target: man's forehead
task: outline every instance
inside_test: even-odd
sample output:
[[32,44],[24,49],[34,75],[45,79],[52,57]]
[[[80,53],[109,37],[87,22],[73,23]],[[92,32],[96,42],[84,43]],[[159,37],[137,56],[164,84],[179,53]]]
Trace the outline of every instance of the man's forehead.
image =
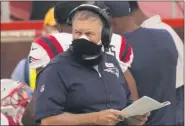
[[95,15],[89,16],[90,15],[86,16],[88,15],[84,13],[86,12],[82,13],[84,12],[80,12],[78,13],[77,13],[73,21],[73,24],[78,23],[78,24],[83,23],[87,24],[87,23],[91,24],[95,24],[93,25],[98,24],[98,25],[101,24],[102,26],[102,22],[101,19],[97,16],[93,16]]
[[84,20],[76,20],[74,21],[72,27],[73,25],[73,29],[81,29],[79,28],[84,29],[85,28],[90,29],[94,29],[96,27],[100,27],[101,25],[99,20],[95,19],[86,19]]
[[79,26],[73,28],[74,31],[86,32],[90,32],[94,31],[95,28],[85,26],[81,27],[77,27]]

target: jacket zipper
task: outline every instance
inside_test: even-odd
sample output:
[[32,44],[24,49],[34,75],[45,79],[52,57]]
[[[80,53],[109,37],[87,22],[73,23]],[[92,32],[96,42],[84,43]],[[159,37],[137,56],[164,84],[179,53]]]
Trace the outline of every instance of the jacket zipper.
[[99,66],[96,66],[98,67],[94,68],[98,74],[100,79],[102,76],[99,70]]
[[[99,65],[98,67],[94,68],[97,72],[99,76],[99,79],[100,77],[105,87],[107,94],[109,98],[109,104],[106,104],[106,107],[109,109],[111,109],[111,103],[112,99],[111,101],[111,95],[106,84],[104,79],[103,76],[104,71],[102,71],[102,75],[99,69]],[[96,70],[96,68],[97,68],[97,69]]]

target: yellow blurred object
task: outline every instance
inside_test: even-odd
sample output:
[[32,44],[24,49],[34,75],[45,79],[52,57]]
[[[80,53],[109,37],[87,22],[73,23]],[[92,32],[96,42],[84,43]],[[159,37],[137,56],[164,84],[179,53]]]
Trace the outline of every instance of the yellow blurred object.
[[54,18],[54,7],[50,9],[49,10],[46,14],[44,20],[44,25],[48,25],[52,26],[56,25],[56,22]]
[[36,69],[30,69],[30,75],[29,73],[30,77],[30,85],[31,89],[35,90],[33,89],[35,89],[36,81],[36,76],[37,74]]

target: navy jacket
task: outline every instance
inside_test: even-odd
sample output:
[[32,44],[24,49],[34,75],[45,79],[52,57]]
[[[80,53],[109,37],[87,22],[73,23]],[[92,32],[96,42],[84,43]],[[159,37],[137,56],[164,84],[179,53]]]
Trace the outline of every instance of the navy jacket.
[[37,86],[38,86],[36,94],[36,119],[38,122],[44,118],[61,114],[64,112],[68,112],[76,114],[85,113],[95,112],[103,110],[112,108],[113,109],[121,110],[129,104],[130,100],[130,92],[127,85],[120,67],[115,57],[108,54],[104,54],[102,62],[98,65],[98,69],[86,67],[80,63],[75,60],[70,50],[56,56],[42,72],[38,75],[37,82]]

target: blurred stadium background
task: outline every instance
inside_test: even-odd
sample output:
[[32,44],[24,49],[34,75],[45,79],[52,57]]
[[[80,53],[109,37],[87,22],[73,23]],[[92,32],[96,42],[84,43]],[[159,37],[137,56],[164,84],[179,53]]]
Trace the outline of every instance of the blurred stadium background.
[[[23,58],[27,56],[30,49],[30,47],[31,43],[36,36],[40,35],[41,31],[43,27],[43,20],[46,12],[58,2],[54,1],[43,1],[45,2],[37,1],[24,1],[26,2],[18,1],[10,1],[8,2],[1,2],[1,78],[10,78],[10,76],[17,63]],[[184,39],[184,2],[139,2],[140,6],[145,13],[149,16],[152,16],[158,14],[162,17],[163,21],[167,23],[172,26],[182,39],[183,41]]]

